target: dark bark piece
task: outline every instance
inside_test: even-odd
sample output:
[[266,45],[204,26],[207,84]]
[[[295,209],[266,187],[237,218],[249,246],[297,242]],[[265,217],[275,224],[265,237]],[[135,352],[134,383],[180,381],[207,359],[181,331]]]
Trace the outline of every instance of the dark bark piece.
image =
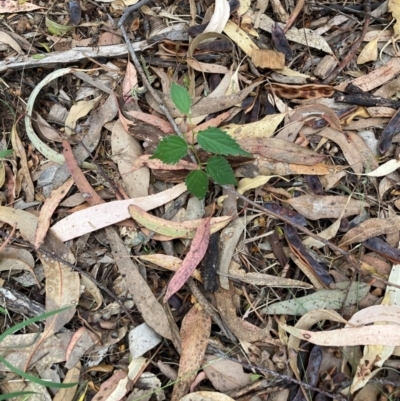
[[400,250],[391,246],[386,242],[377,237],[376,237],[363,241],[363,245],[367,248],[377,253],[387,259],[395,263],[400,263]]
[[285,223],[285,236],[289,246],[293,253],[306,264],[313,272],[315,276],[322,285],[327,288],[332,288],[334,282],[332,278],[323,266],[319,263],[308,253],[299,236],[296,230],[291,226]]
[[378,143],[380,154],[385,154],[389,149],[392,143],[393,137],[400,132],[400,108],[389,122],[383,131],[379,140],[379,145]]
[[323,187],[319,178],[319,176],[313,175],[305,175],[305,180],[308,186],[314,194],[319,195],[324,195],[325,193],[323,189]]
[[370,107],[374,107],[378,106],[387,107],[398,109],[400,106],[400,101],[395,101],[390,99],[380,98],[382,97],[371,96],[367,94],[351,94],[349,95],[343,95],[335,97],[335,101],[341,103],[347,103],[356,105],[361,106]]
[[205,290],[210,292],[214,292],[218,289],[217,274],[218,261],[219,251],[219,245],[220,233],[216,232],[210,236],[209,244],[205,255],[203,259],[200,263],[199,268],[203,279],[203,283]]
[[286,266],[288,259],[285,254],[283,248],[282,242],[279,238],[279,234],[275,230],[271,236],[270,237],[270,242],[273,254],[277,259],[282,268]]
[[15,289],[3,287],[0,287],[0,298],[1,304],[10,310],[19,314],[25,315],[29,317],[34,317],[45,313],[45,309],[43,305],[28,297]]
[[287,60],[291,60],[293,56],[293,52],[290,46],[283,30],[276,22],[271,32],[272,38],[272,39],[274,43],[276,50],[284,54],[286,59]]
[[[322,360],[322,351],[321,346],[315,345],[312,350],[310,354],[307,368],[304,376],[303,381],[314,387],[318,384],[319,377],[318,375]],[[301,388],[299,388],[297,393],[293,401],[307,401]]]
[[307,222],[304,216],[303,216],[297,212],[288,208],[283,207],[274,202],[267,202],[263,204],[265,208],[275,213],[290,219],[292,221],[297,224],[302,226],[306,226]]

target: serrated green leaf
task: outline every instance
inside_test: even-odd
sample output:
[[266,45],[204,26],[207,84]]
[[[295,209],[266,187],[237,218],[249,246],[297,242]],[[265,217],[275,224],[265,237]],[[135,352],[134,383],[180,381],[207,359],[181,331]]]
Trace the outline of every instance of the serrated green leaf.
[[152,159],[156,158],[167,164],[176,164],[180,160],[187,154],[188,150],[188,145],[184,139],[176,135],[172,135],[165,138],[160,142],[155,150],[153,156],[150,158]]
[[188,92],[185,88],[174,83],[172,83],[170,92],[171,98],[174,104],[181,112],[185,114],[189,114],[191,106],[192,103],[191,98]]
[[207,163],[206,172],[215,183],[222,185],[226,185],[231,184],[236,185],[237,182],[232,169],[229,163],[224,157],[220,156],[213,156],[209,158]]
[[188,191],[199,199],[203,199],[207,193],[208,185],[208,179],[207,174],[200,170],[190,171],[185,180]]
[[252,155],[241,148],[239,144],[230,136],[225,132],[218,128],[211,127],[207,129],[198,133],[197,138],[198,144],[206,151],[227,156],[229,155],[234,156],[240,155],[245,156],[251,157]]

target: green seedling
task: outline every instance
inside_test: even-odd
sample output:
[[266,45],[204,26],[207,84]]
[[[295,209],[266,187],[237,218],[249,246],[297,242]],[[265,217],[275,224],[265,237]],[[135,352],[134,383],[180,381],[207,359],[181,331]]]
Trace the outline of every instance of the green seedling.
[[[183,137],[176,135],[172,135],[165,138],[160,142],[154,152],[152,158],[156,158],[167,164],[176,164],[190,152],[196,157],[199,166],[197,170],[190,172],[186,177],[185,182],[189,192],[201,200],[206,196],[208,185],[210,180],[220,185],[237,184],[236,179],[226,156],[244,156],[251,157],[252,155],[241,148],[239,144],[230,136],[224,131],[218,128],[211,127],[197,133],[197,140],[199,147],[208,152],[214,154],[204,163],[200,162],[196,152],[196,147],[188,143]],[[190,122],[192,101],[188,91],[183,87],[173,83],[171,87],[170,95],[175,107],[188,117]]]

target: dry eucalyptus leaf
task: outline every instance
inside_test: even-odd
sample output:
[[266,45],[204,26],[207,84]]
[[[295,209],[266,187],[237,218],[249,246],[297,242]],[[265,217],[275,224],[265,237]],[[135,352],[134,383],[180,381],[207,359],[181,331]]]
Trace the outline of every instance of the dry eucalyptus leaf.
[[293,198],[287,201],[296,211],[302,214],[307,218],[311,220],[317,220],[323,218],[339,218],[343,211],[343,217],[351,216],[360,214],[365,208],[371,206],[365,201],[361,201],[353,199],[350,199],[346,196],[330,196],[308,195],[304,195],[299,197]]
[[363,49],[359,55],[357,59],[357,64],[364,64],[371,61],[375,61],[378,57],[378,38],[371,40]]

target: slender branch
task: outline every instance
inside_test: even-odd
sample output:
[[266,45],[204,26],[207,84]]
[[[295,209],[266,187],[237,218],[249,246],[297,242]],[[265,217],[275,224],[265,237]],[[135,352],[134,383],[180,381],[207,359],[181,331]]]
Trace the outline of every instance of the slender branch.
[[360,35],[356,41],[352,45],[348,53],[339,65],[323,82],[325,84],[330,84],[341,72],[350,62],[352,60],[360,46],[367,32],[369,26],[370,18],[370,0],[366,0],[364,6],[364,11],[368,14],[365,18],[363,28]]
[[340,394],[327,392],[320,389],[305,382],[295,379],[290,376],[279,373],[271,369],[260,367],[242,362],[234,358],[229,357],[218,349],[215,347],[215,353],[223,358],[234,362],[239,363],[245,368],[250,370],[250,371],[254,369],[264,373],[266,373],[278,379],[282,382],[283,381],[294,383],[299,385],[303,387],[304,389],[314,391],[322,394],[330,398],[343,401],[349,401],[345,397]]
[[[163,112],[173,128],[176,134],[186,140],[171,114],[157,93],[151,85],[139,61],[133,48],[132,44],[124,26],[124,23],[130,13],[136,10],[142,6],[150,2],[150,0],[143,0],[133,6],[127,8],[124,13],[120,20],[119,25],[122,34],[127,45],[128,50],[136,69],[141,77],[143,84],[154,99],[158,104],[160,108]],[[197,164],[196,159],[191,151],[189,155],[192,162]]]

